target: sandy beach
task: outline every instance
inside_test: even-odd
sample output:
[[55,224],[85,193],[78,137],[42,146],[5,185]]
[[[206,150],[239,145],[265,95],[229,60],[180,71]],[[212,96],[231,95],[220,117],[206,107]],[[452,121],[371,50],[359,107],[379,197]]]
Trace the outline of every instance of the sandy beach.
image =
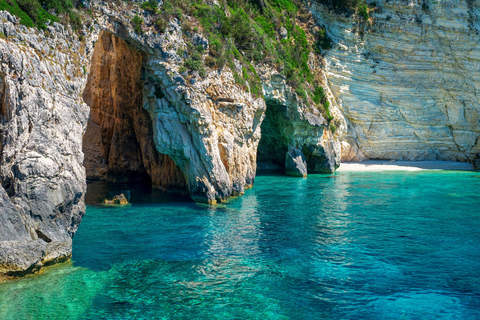
[[393,161],[371,160],[370,161],[358,162],[350,162],[342,163],[336,172],[361,171],[408,171],[431,170],[454,170],[469,171],[474,170],[473,165],[470,163],[449,161]]

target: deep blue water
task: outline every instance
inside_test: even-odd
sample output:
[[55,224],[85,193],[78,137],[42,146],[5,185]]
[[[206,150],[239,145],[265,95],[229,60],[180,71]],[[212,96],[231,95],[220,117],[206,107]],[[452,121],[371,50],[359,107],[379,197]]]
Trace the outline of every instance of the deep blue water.
[[256,179],[254,188],[226,204],[211,206],[186,202],[133,187],[133,204],[123,209],[90,205],[74,240],[72,262],[48,268],[40,275],[0,285],[0,319],[480,319],[480,172],[423,172],[340,173],[330,176],[316,175],[303,179],[280,176],[261,176]]

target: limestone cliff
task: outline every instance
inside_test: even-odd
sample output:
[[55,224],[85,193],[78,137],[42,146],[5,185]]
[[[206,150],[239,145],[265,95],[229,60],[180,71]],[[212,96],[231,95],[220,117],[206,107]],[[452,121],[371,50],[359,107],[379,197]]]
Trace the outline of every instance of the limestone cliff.
[[84,49],[65,28],[58,24],[47,27],[51,37],[45,37],[44,33],[18,25],[16,18],[5,12],[0,12],[0,31],[7,37],[0,39],[0,80],[1,84],[0,147],[0,273],[21,274],[49,262],[68,258],[71,253],[71,240],[85,211],[84,198],[86,187],[81,141],[88,118],[88,107],[80,98],[85,82],[81,72],[81,66],[86,63]]
[[[368,159],[447,160],[473,161],[480,152],[480,123],[477,93],[479,74],[477,3],[448,1],[423,4],[396,0],[371,3],[369,21],[355,15],[340,15],[315,2],[304,2],[333,41],[333,48],[320,55],[307,54],[309,67],[325,86],[336,131],[317,108],[299,96],[277,70],[261,63],[254,65],[263,93],[255,94],[248,85],[239,85],[236,78],[243,71],[239,61],[218,69],[206,68],[204,73],[182,70],[188,51],[187,36],[207,54],[210,44],[200,31],[184,30],[176,18],[160,21],[163,31],[159,32],[156,21],[137,5],[84,0],[83,4],[90,8],[93,24],[79,36],[68,27],[53,22],[45,31],[22,27],[16,18],[5,12],[0,13],[0,102],[0,275],[19,275],[36,270],[43,265],[68,258],[71,254],[71,243],[85,210],[86,179],[103,179],[116,182],[145,181],[160,189],[188,193],[194,200],[214,203],[242,193],[254,184],[258,161],[287,167],[287,173],[300,176],[310,173],[332,172],[340,165],[340,152],[344,161]],[[143,26],[131,25],[136,14],[142,15]]]
[[[0,30],[5,36],[0,39],[0,88],[1,92],[0,163],[0,275],[18,275],[34,271],[43,265],[70,258],[72,239],[85,212],[84,198],[87,178],[126,182],[143,180],[162,190],[186,192],[196,201],[214,203],[242,193],[253,185],[257,167],[257,151],[262,135],[262,124],[267,109],[271,117],[270,122],[282,127],[282,131],[264,132],[276,141],[285,140],[278,149],[281,165],[293,163],[285,160],[287,152],[295,149],[296,154],[304,155],[308,172],[333,172],[339,164],[340,145],[338,140],[328,129],[328,123],[318,110],[305,104],[274,70],[262,71],[263,95],[252,94],[249,88],[237,84],[232,68],[226,67],[219,70],[207,69],[206,75],[181,70],[187,48],[184,31],[174,17],[168,21],[164,32],[158,32],[147,12],[143,15],[145,23],[141,33],[132,26],[132,19],[138,11],[132,11],[131,5],[83,1],[91,8],[93,25],[82,33],[82,40],[69,28],[53,22],[45,31],[22,27],[16,18],[5,12],[0,12]],[[208,51],[208,41],[198,32],[193,38]]]
[[342,161],[371,159],[432,160],[447,160],[472,161],[480,151],[480,109],[478,92],[480,81],[480,47],[478,10],[479,1],[395,1],[371,1],[369,21],[355,15],[347,16],[338,14],[315,2],[308,3],[309,8],[316,17],[318,24],[325,26],[334,43],[333,48],[325,53],[325,69],[331,91],[346,120],[343,128]]

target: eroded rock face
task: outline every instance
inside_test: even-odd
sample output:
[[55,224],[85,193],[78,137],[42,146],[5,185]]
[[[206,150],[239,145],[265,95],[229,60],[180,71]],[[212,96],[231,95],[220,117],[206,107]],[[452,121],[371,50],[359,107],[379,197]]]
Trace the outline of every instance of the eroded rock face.
[[[89,2],[96,22],[85,36],[85,41],[80,43],[72,31],[57,24],[48,27],[49,37],[43,32],[18,25],[16,19],[7,13],[0,13],[0,29],[9,39],[0,39],[0,121],[0,274],[17,275],[32,271],[43,265],[70,258],[72,239],[85,212],[84,198],[87,178],[117,181],[132,181],[139,177],[149,179],[153,186],[167,190],[186,189],[194,200],[215,203],[242,193],[254,183],[257,163],[257,153],[266,107],[265,101],[236,84],[232,70],[210,70],[205,77],[179,72],[185,58],[177,53],[187,51],[181,28],[175,20],[168,22],[166,33],[160,34],[151,27],[140,36],[130,25],[134,13],[125,6],[99,2]],[[282,154],[283,162],[288,148],[298,148],[304,154],[309,172],[331,172],[338,166],[340,145],[328,129],[327,124],[319,112],[302,104],[289,87],[268,76],[263,78],[265,95],[269,104],[284,107],[277,115],[281,121],[287,148]],[[204,36],[198,35],[198,42],[208,48]],[[153,22],[145,15],[145,25],[153,26]]]
[[305,177],[307,176],[307,164],[304,154],[299,150],[294,148],[286,153],[285,160],[285,173],[292,176]]
[[[155,142],[158,151],[169,155],[185,174],[188,189],[192,198],[197,201],[207,201],[211,203],[225,200],[231,196],[243,194],[244,189],[252,186],[256,169],[256,151],[260,137],[260,125],[264,115],[265,104],[262,99],[253,97],[235,84],[232,72],[211,73],[204,79],[199,79],[193,84],[187,85],[184,79],[177,73],[178,65],[150,60],[145,69],[147,78],[153,83],[146,86],[144,109],[148,110],[153,121]],[[155,87],[154,83],[160,83],[165,96],[159,99],[155,94]],[[179,75],[172,79],[168,73]]]
[[340,164],[340,144],[329,129],[328,123],[317,109],[308,106],[303,103],[286,83],[284,78],[276,72],[269,72],[265,70],[261,77],[264,84],[264,90],[267,107],[265,123],[262,127],[262,140],[258,150],[259,161],[266,162],[270,161],[283,166],[285,162],[285,153],[293,148],[301,150],[306,158],[309,173],[332,173]]
[[152,122],[149,115],[143,108],[143,80],[141,79],[142,55],[119,38],[108,32],[101,32],[93,53],[90,75],[83,96],[84,101],[90,106],[91,113],[86,132],[83,138],[83,146],[85,153],[85,166],[88,179],[98,179],[116,182],[150,181],[154,187],[169,190],[182,191],[186,189],[184,175],[171,159],[167,155],[158,153],[154,142]]
[[394,1],[376,1],[377,8],[372,15],[373,19],[371,26],[361,18],[353,16],[349,18],[335,14],[326,8],[312,1],[310,8],[320,25],[325,25],[335,44],[333,49],[328,51],[325,58],[328,83],[338,104],[347,120],[348,127],[342,141],[342,157],[344,161],[370,159],[429,160],[448,160],[471,161],[480,149],[480,108],[478,95],[480,75],[478,66],[480,62],[479,21],[474,1],[452,1],[428,2],[428,8],[422,8],[422,2]]
[[83,199],[86,188],[81,141],[88,117],[88,107],[79,97],[85,83],[81,70],[85,51],[78,41],[71,42],[72,35],[58,23],[48,27],[51,37],[47,38],[40,32],[18,25],[16,18],[5,12],[0,12],[0,31],[9,38],[0,40],[1,109],[0,122],[0,274],[21,274],[27,270],[32,270],[43,264],[68,258],[71,253],[71,240],[85,211]]

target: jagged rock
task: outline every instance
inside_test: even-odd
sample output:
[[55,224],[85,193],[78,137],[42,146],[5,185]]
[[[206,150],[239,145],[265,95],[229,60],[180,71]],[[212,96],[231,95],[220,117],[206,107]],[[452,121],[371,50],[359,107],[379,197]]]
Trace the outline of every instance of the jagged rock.
[[332,173],[340,164],[340,153],[341,147],[339,142],[328,128],[328,123],[317,109],[307,106],[287,84],[284,77],[275,71],[266,68],[261,71],[265,98],[267,106],[266,117],[262,126],[262,140],[258,150],[258,159],[262,162],[272,159],[275,164],[284,165],[285,161],[285,153],[293,148],[299,148],[305,156],[309,173]]
[[295,148],[294,148],[286,153],[285,162],[285,173],[292,176],[305,177],[307,176],[307,163],[305,157],[301,151]]
[[195,33],[193,36],[192,43],[196,46],[200,45],[202,46],[204,50],[208,50],[209,46],[209,44],[208,39],[207,39],[202,35],[198,33]]
[[115,195],[112,199],[105,199],[104,202],[105,204],[114,205],[124,205],[129,204],[129,203],[127,199],[123,193],[119,195]]
[[[0,275],[22,274],[28,270],[32,271],[49,262],[67,259],[71,254],[71,240],[85,212],[84,195],[86,188],[81,141],[88,117],[88,106],[78,98],[87,79],[81,74],[82,65],[88,63],[75,37],[57,23],[47,27],[52,37],[45,37],[43,32],[12,23],[16,20],[7,12],[0,12],[0,30],[15,30],[8,39],[0,39],[0,85],[1,89],[0,124]],[[44,50],[51,47],[56,50]]]
[[288,32],[286,28],[285,27],[281,27],[279,32],[280,34],[280,39],[283,40],[288,38]]

